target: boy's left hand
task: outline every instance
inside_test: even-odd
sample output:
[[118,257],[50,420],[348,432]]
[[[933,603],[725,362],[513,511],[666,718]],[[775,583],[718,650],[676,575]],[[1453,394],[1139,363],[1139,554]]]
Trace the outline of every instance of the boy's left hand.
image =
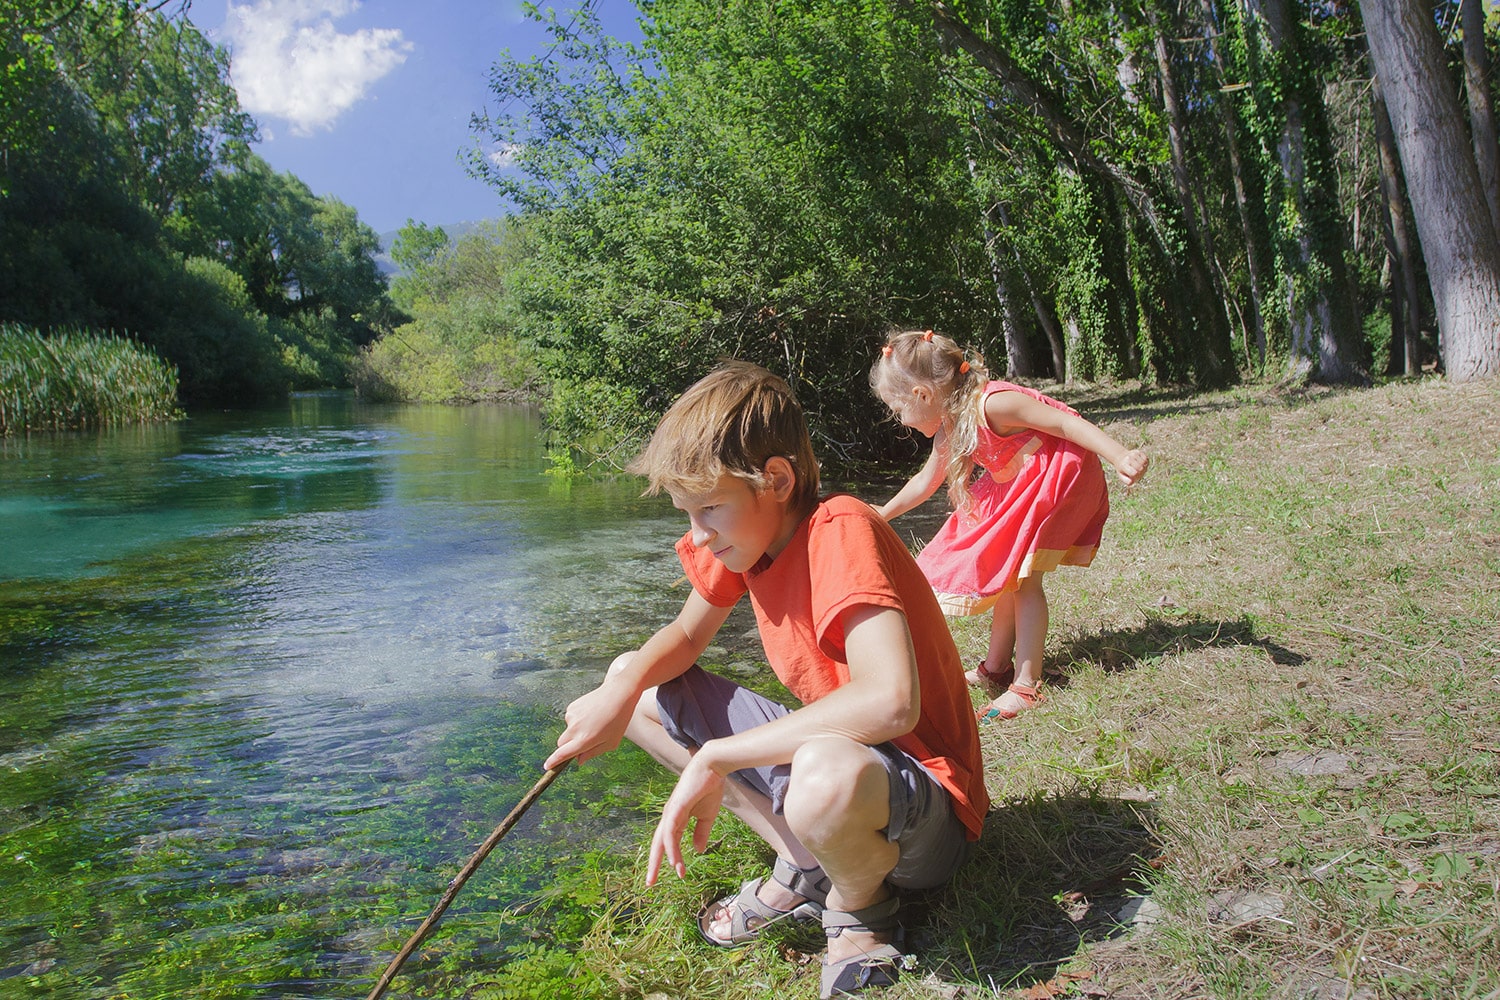
[[695,850],[701,854],[707,850],[711,830],[721,807],[725,778],[701,762],[701,753],[688,762],[664,808],[650,845],[646,886],[654,885],[665,859],[680,878],[685,876],[685,867],[680,842],[690,820],[694,825],[692,842]]

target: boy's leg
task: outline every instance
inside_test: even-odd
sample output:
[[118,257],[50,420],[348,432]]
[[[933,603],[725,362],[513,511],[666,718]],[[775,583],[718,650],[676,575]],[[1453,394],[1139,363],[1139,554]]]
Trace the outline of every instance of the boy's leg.
[[[970,853],[966,832],[953,813],[947,793],[918,762],[889,743],[873,747],[842,738],[828,737],[806,743],[793,758],[790,787],[785,798],[785,814],[794,834],[814,852],[833,884],[828,900],[829,910],[857,911],[881,904],[893,894],[893,886],[928,888],[945,882]],[[889,943],[893,931],[850,930],[829,939],[827,963],[831,965]]]
[[[890,784],[887,771],[877,751],[859,742],[828,736],[803,745],[792,761],[792,778],[783,810],[794,835],[810,849],[832,882],[827,906],[840,910],[859,910],[884,900],[892,894],[885,881],[898,862],[901,850],[886,834],[891,815]],[[841,958],[830,945],[830,958]]]
[[[724,805],[767,842],[779,856],[799,868],[812,868],[817,862],[813,855],[792,834],[784,817],[776,811],[771,795],[758,790],[737,779],[725,783]],[[625,735],[675,774],[680,774],[695,751],[679,741],[664,727],[658,704],[658,690],[652,689],[641,695]],[[781,910],[802,900],[785,892],[784,887],[768,880],[762,894],[763,901]],[[620,669],[632,654],[627,653],[616,659],[610,670]]]

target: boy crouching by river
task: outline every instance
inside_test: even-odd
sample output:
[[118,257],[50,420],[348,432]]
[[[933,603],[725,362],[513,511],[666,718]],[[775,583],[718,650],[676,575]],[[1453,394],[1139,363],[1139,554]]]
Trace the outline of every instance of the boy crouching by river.
[[[801,410],[784,381],[756,365],[730,361],[691,387],[667,412],[631,470],[648,477],[650,494],[666,490],[691,526],[675,547],[693,589],[678,616],[637,650],[618,656],[597,688],[572,702],[548,768],[612,751],[627,736],[679,776],[651,840],[646,884],[654,884],[664,862],[685,875],[681,840],[692,820],[694,849],[704,851],[720,807],[725,805],[775,850],[771,877],[753,879],[700,914],[699,931],[714,946],[746,944],[779,919],[820,920],[828,939],[820,994],[825,998],[895,981],[901,964],[897,890],[940,886],[965,862],[988,808],[977,728],[957,650],[931,588],[902,541],[873,509],[849,495],[818,498],[818,467]],[[735,604],[748,591],[769,665],[802,705],[792,711],[695,665]]]

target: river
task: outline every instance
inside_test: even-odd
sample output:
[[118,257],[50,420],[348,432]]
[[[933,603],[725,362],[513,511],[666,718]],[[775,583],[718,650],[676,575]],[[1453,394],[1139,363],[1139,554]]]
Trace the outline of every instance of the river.
[[[684,594],[671,544],[686,524],[666,499],[641,499],[639,480],[579,481],[546,476],[538,415],[523,407],[370,406],[342,394],[307,394],[259,411],[200,413],[174,425],[0,440],[0,997],[345,997],[362,995],[474,848],[534,781],[560,727],[560,705],[592,685],[613,654],[641,640],[678,609]],[[639,850],[647,818],[639,806],[644,757],[629,749],[563,775],[480,871],[443,922],[442,962],[415,963],[404,991],[496,961],[508,944],[500,914],[591,850]],[[754,664],[749,617],[733,619],[717,658]]]

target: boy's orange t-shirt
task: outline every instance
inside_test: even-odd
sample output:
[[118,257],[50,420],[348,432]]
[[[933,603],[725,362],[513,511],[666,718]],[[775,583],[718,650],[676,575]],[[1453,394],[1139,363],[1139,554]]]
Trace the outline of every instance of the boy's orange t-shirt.
[[782,683],[806,705],[850,681],[841,614],[860,604],[894,608],[905,614],[916,655],[921,693],[921,715],[913,731],[891,741],[923,764],[951,795],[955,812],[974,841],[979,835],[990,800],[984,782],[978,730],[959,655],[931,586],[894,530],[866,503],[849,495],[832,495],[818,504],[775,560],[766,558],[744,574],[732,573],[707,550],[694,547],[689,531],[676,545],[684,570],[696,591],[716,607],[730,607],[748,590],[769,664]]

